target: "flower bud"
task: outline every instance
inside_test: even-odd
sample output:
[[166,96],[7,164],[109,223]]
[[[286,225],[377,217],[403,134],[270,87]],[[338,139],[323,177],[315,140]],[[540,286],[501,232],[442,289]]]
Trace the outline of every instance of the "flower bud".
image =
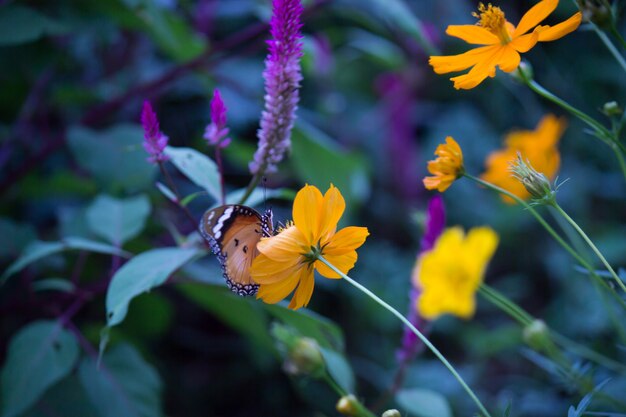
[[342,414],[348,416],[354,416],[358,415],[359,405],[358,401],[354,395],[350,394],[340,398],[337,403],[336,406],[337,411]]
[[613,23],[613,13],[610,4],[605,0],[576,0],[577,4],[583,15],[584,20],[591,22],[603,29],[610,29]]
[[284,362],[283,367],[286,372],[292,375],[307,375],[311,377],[321,377],[325,370],[325,363],[319,345],[315,339],[300,336],[299,333],[290,327],[275,323],[272,327],[271,332],[275,339],[277,340],[279,349],[284,355]]
[[529,346],[538,351],[543,351],[550,347],[552,344],[548,328],[544,321],[537,319],[532,322],[525,327],[523,331],[523,339]]
[[615,116],[617,117],[621,117],[623,113],[623,110],[616,101],[611,101],[604,104],[603,107],[602,111],[606,116],[611,117]]
[[513,177],[520,181],[525,188],[530,194],[535,202],[547,204],[553,203],[554,201],[556,190],[554,189],[545,175],[536,171],[528,160],[524,161],[520,153],[518,152],[516,160],[510,163],[510,170],[512,173]]
[[511,75],[514,79],[522,83],[526,83],[526,80],[531,81],[534,77],[534,73],[532,65],[528,61],[522,60],[519,65],[516,71],[512,71]]
[[401,417],[401,413],[396,409],[389,409],[384,412],[381,417]]

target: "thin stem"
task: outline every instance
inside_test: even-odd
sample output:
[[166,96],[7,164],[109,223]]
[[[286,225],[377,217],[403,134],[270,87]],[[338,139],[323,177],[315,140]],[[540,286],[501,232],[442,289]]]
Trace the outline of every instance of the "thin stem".
[[556,343],[569,350],[581,357],[588,359],[601,365],[608,369],[625,374],[626,374],[626,366],[597,352],[550,329],[550,335]]
[[619,165],[622,172],[625,178],[626,178],[626,162],[622,153],[618,147],[614,145],[614,151],[618,160]]
[[215,157],[219,172],[220,176],[221,196],[221,204],[224,205],[226,204],[226,199],[225,182],[223,164],[221,154],[221,148],[219,142],[215,148]]
[[514,319],[518,321],[522,326],[526,326],[532,323],[535,319],[529,314],[516,304],[499,292],[486,284],[483,283],[479,288],[479,293]]
[[176,205],[182,209],[186,216],[194,226],[194,230],[198,228],[198,222],[189,211],[187,207],[180,204],[181,198],[180,194],[174,182],[169,173],[165,168],[163,162],[159,161],[158,165],[162,174],[165,178],[168,184],[168,185],[176,196]]
[[244,194],[240,200],[238,204],[245,204],[245,203],[256,187],[260,181],[262,177],[261,171],[260,169],[259,173],[255,174],[251,180]]
[[553,207],[569,222],[585,241],[611,274],[614,279],[621,288],[626,292],[626,286],[619,277],[605,258],[595,245],[587,235],[569,215],[562,209],[558,203],[554,202]]
[[465,382],[455,369],[443,355],[415,326],[399,312],[368,289],[345,274],[329,262],[322,256],[318,254],[318,259],[352,285],[364,293],[395,316],[411,330],[433,353],[453,375],[472,399],[484,416],[492,417],[469,386]]
[[591,23],[591,25],[596,34],[601,40],[617,61],[624,71],[626,71],[626,61],[619,52],[605,33],[596,26],[595,24]]
[[469,174],[465,173],[463,175],[485,187],[509,197],[521,205],[533,215],[536,219],[557,242],[577,261],[585,268],[589,271],[590,275],[599,283],[612,293],[617,301],[626,309],[626,302],[609,286],[605,280],[598,276],[592,265],[581,256],[566,242],[561,237],[543,218],[533,207],[517,196],[509,191]]
[[616,25],[612,25],[610,31],[620,43],[622,47],[626,49],[626,41],[619,32],[615,26]]
[[326,372],[324,372],[323,376],[323,380],[341,397],[346,396],[347,392],[333,380],[333,378]]

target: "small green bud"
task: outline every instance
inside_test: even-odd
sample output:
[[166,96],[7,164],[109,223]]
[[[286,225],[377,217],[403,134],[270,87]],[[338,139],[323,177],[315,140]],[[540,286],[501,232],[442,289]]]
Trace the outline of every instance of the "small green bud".
[[354,395],[350,394],[340,398],[337,403],[336,406],[337,411],[342,414],[348,416],[354,416],[358,415],[359,405],[358,401]]
[[285,369],[290,373],[297,375],[307,375],[313,377],[318,377],[322,376],[325,370],[325,363],[318,344],[317,341],[311,338],[301,337],[294,347],[289,351],[288,358],[285,364]]
[[537,319],[525,327],[523,331],[523,339],[529,346],[538,351],[543,351],[550,347],[552,343],[547,325],[541,320]]
[[556,191],[552,186],[546,176],[542,173],[537,172],[532,166],[528,160],[524,161],[520,153],[518,152],[516,160],[510,163],[510,170],[512,173],[513,177],[520,181],[525,188],[530,194],[536,203],[550,204],[554,202]]
[[603,107],[602,111],[606,116],[611,117],[615,116],[619,117],[623,114],[623,110],[616,101],[611,101],[604,104]]
[[583,15],[583,20],[591,22],[603,29],[610,29],[613,24],[613,13],[610,4],[605,0],[576,0],[577,4]]
[[534,72],[532,66],[528,61],[522,60],[519,65],[516,71],[512,71],[511,75],[514,79],[522,83],[526,82],[525,80],[531,81],[534,77]]
[[384,412],[381,417],[401,417],[401,413],[396,409],[389,409]]

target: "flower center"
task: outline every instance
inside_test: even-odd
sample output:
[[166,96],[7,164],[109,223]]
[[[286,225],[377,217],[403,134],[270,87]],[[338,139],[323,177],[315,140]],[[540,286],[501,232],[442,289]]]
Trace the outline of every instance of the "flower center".
[[486,6],[481,2],[478,7],[479,13],[473,12],[472,15],[478,19],[477,25],[485,28],[495,35],[500,39],[502,45],[505,45],[512,41],[506,26],[506,21],[504,12],[499,7],[495,7],[490,3]]

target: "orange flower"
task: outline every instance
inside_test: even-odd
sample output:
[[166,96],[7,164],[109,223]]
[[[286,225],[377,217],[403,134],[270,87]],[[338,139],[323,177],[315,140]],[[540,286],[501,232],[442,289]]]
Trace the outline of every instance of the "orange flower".
[[312,295],[314,287],[314,269],[327,278],[337,279],[342,277],[317,259],[320,255],[342,272],[347,273],[354,265],[357,259],[356,249],[362,245],[369,234],[366,227],[348,227],[337,231],[337,224],[345,209],[345,202],[339,190],[331,185],[324,197],[316,186],[305,185],[296,195],[293,207],[293,223],[289,225],[277,235],[260,241],[256,246],[260,253],[255,259],[250,269],[253,280],[260,285],[257,297],[268,303],[276,303],[285,298],[295,290],[288,308],[297,309],[307,305]]
[[460,146],[452,137],[448,136],[445,144],[439,144],[434,154],[438,157],[436,159],[428,162],[428,171],[435,176],[423,178],[423,182],[426,188],[430,190],[436,189],[442,193],[458,178],[462,175],[464,170],[463,163],[463,155]]
[[451,56],[431,56],[429,62],[437,74],[442,74],[461,71],[471,67],[470,71],[466,74],[451,78],[456,89],[472,89],[488,77],[494,77],[496,66],[506,72],[513,72],[520,64],[520,54],[529,51],[539,41],[552,41],[560,38],[577,29],[581,21],[582,14],[578,12],[565,21],[554,26],[544,26],[538,25],[554,11],[558,4],[558,0],[542,0],[530,9],[522,18],[516,27],[505,19],[504,13],[500,8],[490,5],[479,4],[479,14],[473,13],[479,20],[476,25],[449,25],[446,31],[447,34],[461,39],[471,44],[483,45],[462,54]]
[[[557,146],[558,142],[566,127],[565,121],[553,115],[546,115],[541,120],[534,131],[513,131],[508,134],[505,139],[506,148],[491,153],[486,161],[486,172],[481,175],[482,179],[505,189],[523,199],[528,199],[530,195],[521,182],[513,177],[510,170],[510,164],[517,159],[517,152],[521,153],[524,160],[528,160],[536,171],[542,173],[550,180],[554,180],[560,165],[560,156]],[[511,198],[503,196],[503,200],[508,203],[515,203]]]

